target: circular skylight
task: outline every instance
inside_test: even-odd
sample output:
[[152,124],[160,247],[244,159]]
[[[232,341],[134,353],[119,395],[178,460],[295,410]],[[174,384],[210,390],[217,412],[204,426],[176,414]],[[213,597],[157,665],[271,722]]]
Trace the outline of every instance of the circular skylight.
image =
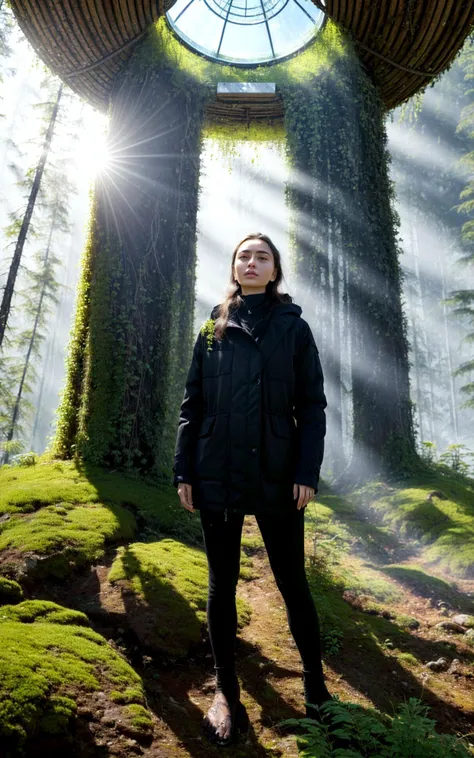
[[239,65],[254,65],[274,62],[291,55],[306,46],[323,23],[324,15],[310,0],[178,0],[166,14],[168,22],[177,35],[190,47],[214,60]]

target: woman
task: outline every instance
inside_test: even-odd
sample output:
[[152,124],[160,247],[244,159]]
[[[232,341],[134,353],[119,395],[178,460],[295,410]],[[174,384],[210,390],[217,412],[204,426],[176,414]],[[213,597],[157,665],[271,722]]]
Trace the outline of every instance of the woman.
[[319,620],[306,579],[304,564],[304,508],[318,490],[319,473],[324,450],[326,400],[318,351],[309,325],[301,317],[302,309],[277,290],[283,276],[279,251],[267,235],[250,233],[237,245],[232,256],[230,280],[224,303],[215,307],[196,340],[181,407],[173,472],[181,506],[192,512],[199,509],[209,569],[208,626],[216,673],[216,689],[213,703],[203,722],[209,738],[222,745],[231,741],[236,730],[243,730],[248,723],[235,670],[234,651],[237,626],[235,595],[239,572],[241,532],[245,514],[255,514],[278,588],[284,598],[290,630],[301,655],[306,702],[318,705],[332,698],[325,685],[321,660]]

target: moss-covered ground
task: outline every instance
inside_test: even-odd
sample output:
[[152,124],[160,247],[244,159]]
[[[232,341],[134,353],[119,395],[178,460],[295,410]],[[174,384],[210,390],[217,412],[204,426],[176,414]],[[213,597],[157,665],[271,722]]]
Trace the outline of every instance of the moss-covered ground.
[[[134,688],[134,704],[121,708],[121,719],[133,729],[135,713],[129,710],[133,707],[141,709],[141,725],[145,736],[151,732],[151,718],[143,707],[144,693],[141,678],[125,660],[107,644],[106,640],[91,629],[86,615],[43,601],[24,601],[18,605],[1,607],[0,612],[0,740],[3,756],[17,756],[27,749],[31,754],[42,755],[42,744],[54,737],[57,745],[66,751],[68,743],[72,746],[71,724],[77,716],[77,696],[99,691],[127,693],[132,683]],[[110,698],[105,694],[104,703]]]
[[[137,605],[137,611],[129,614],[131,625],[143,643],[152,648],[157,648],[172,657],[186,655],[190,647],[201,640],[205,625],[208,577],[207,560],[202,549],[194,548],[172,539],[165,539],[152,543],[133,543],[120,549],[107,577],[112,586],[117,583],[128,590],[128,604]],[[237,600],[239,627],[249,622],[250,607],[240,599]]]
[[[0,468],[0,742],[6,756],[66,755],[74,739],[80,757],[109,755],[211,756],[219,750],[201,740],[200,721],[211,700],[212,666],[206,628],[207,563],[202,549],[199,517],[180,509],[174,488],[122,474],[42,459],[34,466]],[[465,736],[474,720],[474,644],[471,637],[435,626],[457,613],[474,614],[474,487],[470,481],[434,471],[433,475],[398,486],[378,482],[343,497],[322,486],[318,498],[306,511],[307,571],[320,619],[325,671],[329,689],[344,702],[356,703],[366,712],[392,717],[396,707],[415,696],[428,705],[438,731]],[[302,716],[302,692],[299,656],[288,630],[285,609],[272,577],[255,519],[245,521],[239,589],[239,636],[237,648],[243,700],[253,725],[247,739],[227,751],[233,756],[296,756],[299,748],[295,735],[276,725],[282,719]],[[456,672],[430,670],[425,664],[442,656],[450,663],[457,658]]]

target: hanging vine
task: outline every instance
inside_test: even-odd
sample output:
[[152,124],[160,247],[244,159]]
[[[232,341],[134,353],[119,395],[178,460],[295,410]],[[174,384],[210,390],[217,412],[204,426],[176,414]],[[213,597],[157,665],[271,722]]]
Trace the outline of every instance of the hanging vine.
[[[355,54],[342,36],[333,35],[333,65],[315,76],[310,86],[284,88],[287,152],[292,171],[287,188],[287,200],[293,212],[291,235],[295,273],[304,284],[303,305],[306,316],[314,325],[325,361],[328,391],[328,409],[332,431],[337,420],[339,427],[333,437],[339,441],[343,434],[341,405],[344,399],[341,371],[343,363],[351,362],[353,432],[352,473],[366,469],[391,471],[403,475],[417,465],[409,387],[407,327],[401,304],[401,275],[397,233],[399,221],[393,205],[393,187],[388,177],[389,155],[387,150],[383,107],[374,86],[363,72]],[[338,335],[333,331],[340,302],[334,303],[334,293],[344,286],[351,304],[350,339],[346,339],[346,354],[341,355]],[[344,277],[344,258],[347,262],[347,282]]]

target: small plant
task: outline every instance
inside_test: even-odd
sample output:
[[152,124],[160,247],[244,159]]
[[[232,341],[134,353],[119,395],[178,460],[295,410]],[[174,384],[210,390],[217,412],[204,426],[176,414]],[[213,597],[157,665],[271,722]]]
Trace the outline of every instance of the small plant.
[[[435,721],[426,717],[429,707],[413,696],[406,702],[399,705],[397,714],[392,718],[373,710],[367,710],[358,704],[340,702],[337,698],[320,705],[320,719],[287,719],[280,724],[297,726],[306,731],[299,739],[300,745],[300,755],[306,758],[470,758],[471,754],[467,745],[462,739],[449,735],[435,733]],[[347,741],[347,748],[332,749],[331,736]]]
[[447,466],[457,473],[465,475],[468,475],[470,471],[470,463],[474,457],[474,452],[470,451],[465,444],[452,444],[439,456],[439,462]]
[[437,452],[436,443],[429,441],[421,441],[421,455],[422,459],[426,461],[428,464],[432,464],[436,461],[437,457]]
[[344,635],[342,631],[336,629],[332,629],[322,633],[325,654],[329,656],[335,655],[340,651],[341,647],[341,641]]
[[32,451],[28,451],[30,452],[23,453],[14,457],[12,462],[16,465],[23,467],[27,467],[36,465],[38,461],[38,455]]
[[214,338],[215,320],[210,318],[205,321],[201,327],[200,331],[207,339],[207,349],[210,350],[212,346]]

